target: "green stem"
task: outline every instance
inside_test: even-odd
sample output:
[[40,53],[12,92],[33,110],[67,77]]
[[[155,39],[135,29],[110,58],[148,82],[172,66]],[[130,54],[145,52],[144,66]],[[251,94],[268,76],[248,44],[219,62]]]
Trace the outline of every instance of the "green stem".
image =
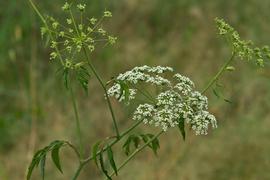
[[[140,152],[145,148],[154,140],[160,136],[164,131],[161,131],[158,133],[146,143],[142,146],[134,151],[121,165],[117,168],[117,171],[121,170],[128,162],[134,158],[136,154]],[[115,172],[113,171],[110,175],[111,178],[114,174],[115,176]]]
[[83,154],[83,150],[82,139],[81,130],[79,116],[77,107],[76,102],[73,91],[72,86],[69,87],[69,88],[72,101],[73,108],[75,116],[76,122],[76,128],[77,134],[79,141],[80,156],[81,158]]
[[104,91],[106,98],[107,103],[112,117],[113,123],[116,133],[117,138],[119,139],[120,136],[114,113],[111,103],[106,87],[101,78],[97,72],[95,68],[91,62],[90,61],[85,47],[83,45],[83,50],[86,58],[87,60],[87,62],[91,70],[94,74]]
[[226,69],[230,63],[234,60],[235,54],[235,52],[233,52],[232,55],[228,61],[226,61],[218,72],[210,81],[204,89],[203,88],[202,94],[206,92],[219,78]]
[[[107,148],[110,147],[111,147],[121,140],[122,138],[134,129],[140,124],[143,122],[141,121],[139,121],[136,123],[124,132],[121,134],[120,135],[118,139],[116,139],[110,143],[109,144],[109,145],[105,147],[99,151],[98,151],[96,155],[98,156],[101,152],[106,151]],[[78,177],[80,173],[80,172],[85,165],[90,161],[93,160],[93,156],[91,156],[84,160],[81,160],[80,164],[73,178],[73,180],[76,180]]]
[[[74,95],[72,88],[73,87],[70,87],[70,91],[73,107],[75,115],[76,121],[76,127],[79,140],[80,150],[80,155],[82,158],[83,149],[82,142],[80,125],[78,112]],[[32,7],[39,17],[45,26],[48,30],[49,35],[52,40],[54,39],[52,35],[48,25],[45,19],[40,12],[37,7],[33,2],[32,0],[29,0],[29,2]],[[63,59],[60,53],[58,48],[56,48],[56,51],[59,57],[62,64],[63,66],[64,64]]]
[[78,36],[79,38],[80,36],[76,23],[72,12],[70,8],[69,11],[73,24]]
[[140,93],[148,99],[153,103],[156,104],[156,102],[154,98],[148,95],[146,94],[148,93],[144,93],[140,88],[136,88],[133,84],[132,87],[137,89],[139,93]]
[[31,5],[34,10],[38,15],[44,24],[47,24],[45,19],[41,14],[36,6],[33,2],[32,0],[29,0],[30,5]]
[[[31,5],[35,12],[36,12],[43,23],[48,31],[49,36],[52,40],[53,42],[54,40],[54,38],[47,23],[45,19],[40,12],[37,7],[33,2],[32,0],[29,0],[30,5]],[[57,46],[55,49],[57,54],[58,54],[61,64],[64,65],[64,62],[59,50]]]
[[81,171],[85,164],[84,163],[80,163],[80,164],[77,170],[76,171],[75,175],[73,176],[72,180],[76,180],[80,174]]
[[[114,145],[118,142],[126,135],[134,129],[140,124],[143,122],[141,121],[139,121],[136,123],[124,132],[121,134],[120,133],[119,139],[116,139],[109,144],[108,146],[112,147]],[[93,160],[93,157],[92,156],[88,158],[82,161],[85,162],[86,162],[86,163],[90,161],[91,160]],[[107,148],[107,146],[105,147],[101,150],[97,152],[97,156],[98,155],[102,152],[100,151],[105,151]]]

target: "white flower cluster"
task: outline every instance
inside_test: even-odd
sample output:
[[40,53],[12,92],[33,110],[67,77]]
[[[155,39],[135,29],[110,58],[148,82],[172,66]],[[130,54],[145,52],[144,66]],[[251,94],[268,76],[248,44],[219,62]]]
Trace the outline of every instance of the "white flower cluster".
[[[124,91],[125,88],[121,88],[121,84],[116,83],[120,81],[126,85],[132,84],[133,86],[139,82],[143,82],[158,85],[163,85],[166,89],[166,90],[158,94],[153,101],[153,104],[147,103],[139,105],[135,111],[133,117],[134,120],[140,120],[147,124],[153,125],[157,127],[161,127],[166,132],[168,128],[177,126],[180,120],[184,119],[185,123],[189,124],[194,131],[196,135],[206,135],[208,131],[208,127],[217,128],[217,123],[215,117],[207,111],[208,109],[208,104],[207,97],[202,95],[200,92],[194,90],[194,83],[187,77],[177,74],[173,76],[173,81],[164,78],[160,75],[166,72],[173,72],[173,69],[169,67],[161,67],[159,66],[155,67],[144,66],[140,67],[137,67],[118,76],[115,83],[108,91],[109,96],[115,96],[120,102],[126,98],[130,98],[128,100],[134,99],[137,92],[135,88]],[[128,92],[130,96],[126,97],[124,93]]]
[[[158,85],[170,85],[170,81],[167,79],[159,75],[160,74],[167,72],[172,72],[173,70],[172,68],[168,67],[160,67],[162,66],[151,67],[144,65],[146,66],[136,67],[133,69],[122,74],[119,74],[117,78],[116,77],[115,82],[113,86],[109,88],[107,92],[109,96],[117,98],[120,102],[124,100],[128,102],[133,99],[134,99],[137,91],[138,90],[130,88],[126,89],[120,86],[124,85],[123,84],[128,85],[126,84],[130,84],[134,85],[140,82],[143,82]],[[129,93],[129,96],[124,96]],[[129,99],[124,99],[127,97]],[[121,83],[118,82],[122,82],[122,85]]]
[[158,66],[154,67],[150,67],[146,65],[145,66],[137,67],[131,70],[119,75],[117,78],[117,80],[124,81],[131,83],[136,84],[139,82],[143,82],[150,83],[158,85],[170,84],[170,81],[158,75],[159,74],[161,74],[165,72],[172,72],[173,70],[172,68],[168,67],[164,67]]
[[126,94],[127,93],[129,92],[128,97],[128,101],[126,102],[128,102],[133,99],[135,99],[135,97],[137,90],[135,89],[128,89],[128,91],[121,91],[121,86],[120,84],[116,84],[110,88],[107,92],[109,96],[113,96],[118,99],[119,102],[121,102],[127,99],[124,98],[127,97]]

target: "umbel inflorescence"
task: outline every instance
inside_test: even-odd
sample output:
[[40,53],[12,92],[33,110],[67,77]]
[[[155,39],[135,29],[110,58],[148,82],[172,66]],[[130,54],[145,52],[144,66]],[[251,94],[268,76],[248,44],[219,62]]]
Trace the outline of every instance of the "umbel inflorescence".
[[[169,128],[176,126],[183,122],[189,124],[191,128],[195,131],[196,135],[206,135],[208,131],[208,127],[217,128],[217,123],[215,117],[208,112],[208,106],[207,97],[202,95],[200,92],[194,90],[194,83],[188,78],[177,73],[172,76],[171,80],[164,77],[164,73],[172,74],[174,70],[170,67],[163,67],[159,66],[155,67],[144,66],[136,67],[131,70],[119,75],[115,79],[113,84],[108,91],[108,95],[116,97],[119,101],[124,101],[129,102],[135,98],[138,92],[143,93],[151,102],[140,104],[134,112],[133,119],[139,121],[143,121],[145,124],[149,124],[157,127],[161,127],[165,132]],[[146,95],[147,93],[137,87],[142,83],[151,84],[162,90],[154,97],[150,95]]]
[[87,7],[86,4],[74,4],[74,0],[72,4],[67,2],[62,6],[62,10],[66,13],[65,21],[61,22],[50,16],[46,16],[44,25],[41,29],[42,36],[48,35],[50,39],[50,46],[52,50],[50,54],[50,60],[59,59],[65,68],[73,69],[85,63],[85,61],[80,59],[78,55],[81,51],[86,50],[93,52],[95,48],[98,43],[109,44],[113,44],[116,42],[117,38],[111,35],[103,28],[102,24],[104,19],[112,17],[112,13],[106,10],[100,18],[91,17],[87,17],[85,12]]

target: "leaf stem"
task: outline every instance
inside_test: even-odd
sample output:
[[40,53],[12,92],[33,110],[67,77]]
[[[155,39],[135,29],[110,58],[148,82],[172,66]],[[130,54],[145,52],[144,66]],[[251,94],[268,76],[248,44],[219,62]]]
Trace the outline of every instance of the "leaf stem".
[[203,90],[202,93],[203,94],[216,82],[226,69],[230,63],[234,60],[235,54],[235,52],[233,52],[229,60],[228,58],[228,61],[226,61],[216,75],[214,76]]
[[[29,0],[30,5],[31,5],[35,12],[36,12],[43,23],[48,31],[49,36],[54,42],[54,38],[48,25],[45,19],[40,12],[37,7],[33,2],[32,0]],[[64,65],[64,61],[62,57],[58,48],[59,47],[55,47],[56,52],[59,58],[62,65]]]
[[94,74],[104,91],[107,103],[112,117],[113,123],[116,133],[117,138],[119,139],[120,136],[114,113],[111,103],[106,87],[101,78],[97,72],[95,68],[91,62],[90,63],[89,57],[87,53],[86,49],[83,45],[83,50],[86,58],[87,60],[87,62],[91,70]]

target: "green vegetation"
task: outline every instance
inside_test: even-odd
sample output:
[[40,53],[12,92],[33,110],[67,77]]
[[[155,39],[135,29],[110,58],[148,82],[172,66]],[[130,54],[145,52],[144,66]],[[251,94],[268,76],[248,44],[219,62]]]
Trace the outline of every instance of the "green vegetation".
[[[98,31],[103,36],[105,28],[118,37],[116,45],[103,48],[95,48],[88,36],[76,40],[76,51],[82,51],[86,56],[82,59],[80,54],[74,58],[66,57],[59,61],[59,66],[48,60],[61,57],[52,38],[46,41],[49,27],[42,27],[44,37],[42,42],[39,28],[46,20],[41,13],[42,24],[27,2],[5,1],[6,7],[2,6],[0,10],[1,23],[0,40],[4,45],[1,50],[0,117],[0,179],[20,179],[26,175],[26,170],[35,152],[35,158],[29,170],[39,163],[42,174],[35,168],[32,175],[34,180],[44,176],[49,179],[69,179],[78,175],[79,179],[103,179],[102,173],[109,177],[117,173],[116,179],[166,179],[228,179],[269,179],[269,160],[268,152],[270,147],[266,143],[270,134],[268,129],[269,123],[269,48],[263,44],[268,44],[267,28],[269,19],[267,12],[268,1],[239,0],[231,2],[223,1],[160,1],[146,1],[143,5],[135,1],[106,1],[102,2],[95,0],[88,3],[86,15],[98,17],[107,7],[114,14],[110,21],[104,23],[104,27]],[[184,131],[183,123],[179,128],[181,133],[171,130],[159,138],[159,129],[153,127],[139,126],[140,122],[132,121],[133,112],[139,104],[126,102],[122,105],[107,97],[107,105],[104,99],[105,80],[118,84],[121,88],[121,93],[116,99],[128,99],[131,94],[129,82],[112,76],[131,68],[147,64],[150,68],[156,65],[171,66],[177,71],[192,78],[198,88],[209,97],[209,111],[215,115],[220,126],[206,137],[194,136],[191,130]],[[59,18],[65,22],[65,18],[58,9],[62,7],[63,2],[46,1],[38,4],[42,12]],[[234,30],[221,19],[217,19],[220,34],[228,38],[231,48],[218,38],[213,19],[216,17],[225,17],[226,21],[233,24]],[[114,44],[116,37],[109,35],[105,41]],[[81,43],[87,43],[88,50],[93,51],[89,57]],[[50,18],[52,28],[57,28],[58,22]],[[241,39],[254,39],[255,47],[247,41]],[[60,36],[64,36],[71,32],[58,31]],[[140,153],[146,147],[151,148],[158,158],[146,149]],[[185,142],[174,134],[186,136]],[[110,17],[111,13],[106,10],[103,16]],[[84,11],[84,4],[80,4],[79,10]],[[251,58],[250,64],[240,59],[245,60]],[[50,46],[56,50],[49,53]],[[99,170],[91,160],[100,166]],[[239,30],[240,38],[234,29]],[[265,66],[260,69],[254,65]],[[146,100],[142,98],[140,103]],[[75,22],[71,19],[71,24]]]

